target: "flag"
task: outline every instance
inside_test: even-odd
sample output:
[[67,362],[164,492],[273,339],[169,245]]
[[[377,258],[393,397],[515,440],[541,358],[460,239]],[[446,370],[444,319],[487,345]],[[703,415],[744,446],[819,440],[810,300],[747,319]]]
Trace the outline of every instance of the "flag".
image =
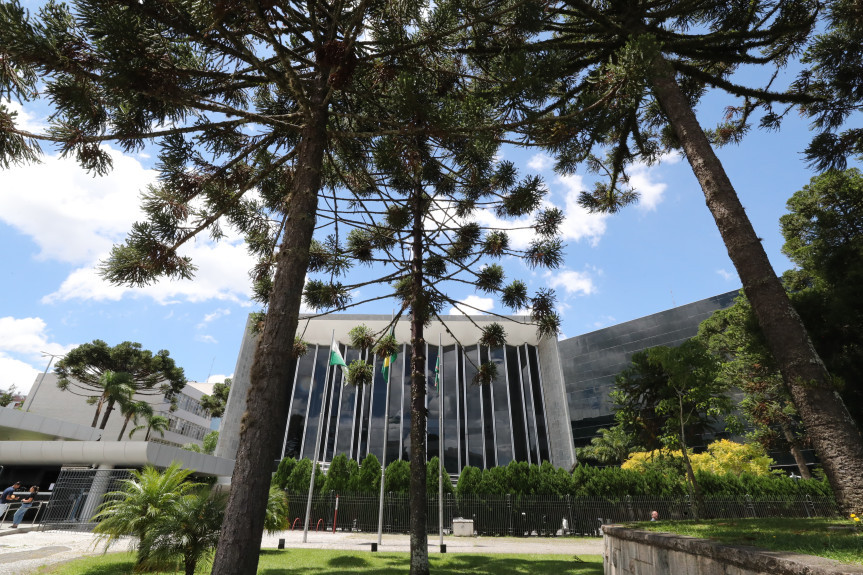
[[[385,382],[389,383],[389,379],[392,363],[393,365],[397,358],[397,351],[394,351],[391,355],[385,358],[383,362],[383,366],[381,372]],[[394,338],[394,325],[391,329],[390,336]]]
[[347,366],[339,350],[338,345],[334,340],[331,347],[329,363],[330,366],[342,366],[343,368],[347,367]]
[[440,377],[440,355],[438,355],[435,367],[434,374],[435,374],[434,383],[435,389],[438,389],[439,385]]

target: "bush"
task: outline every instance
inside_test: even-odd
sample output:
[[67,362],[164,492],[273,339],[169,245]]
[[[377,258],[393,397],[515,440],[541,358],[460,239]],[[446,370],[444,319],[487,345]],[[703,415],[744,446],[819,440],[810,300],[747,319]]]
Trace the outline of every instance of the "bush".
[[283,458],[280,462],[276,472],[272,480],[272,484],[283,490],[286,489],[289,482],[290,476],[297,462],[293,457],[288,458]]
[[400,493],[409,493],[410,477],[410,467],[407,461],[399,459],[394,461],[387,466],[385,480],[385,489],[387,492]]
[[[439,469],[439,458],[435,456],[428,461],[426,468],[427,472],[427,493],[431,495],[437,495],[439,490],[439,481],[438,477]],[[446,469],[444,466],[443,473],[443,494],[454,493],[454,489]]]
[[346,492],[349,487],[351,476],[351,472],[348,463],[347,455],[339,454],[334,457],[328,470],[323,488],[323,492],[334,492],[337,494]]

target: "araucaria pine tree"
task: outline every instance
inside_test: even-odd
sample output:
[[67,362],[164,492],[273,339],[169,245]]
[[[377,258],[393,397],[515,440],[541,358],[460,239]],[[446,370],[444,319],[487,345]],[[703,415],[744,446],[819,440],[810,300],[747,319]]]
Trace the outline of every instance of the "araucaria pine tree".
[[[326,222],[312,246],[308,282],[303,294],[307,305],[318,310],[342,310],[369,300],[352,301],[352,293],[382,283],[386,290],[369,298],[391,297],[397,300],[396,322],[406,311],[410,313],[411,432],[410,467],[411,574],[422,575],[429,573],[426,526],[426,367],[424,327],[446,307],[453,306],[467,314],[485,311],[464,305],[448,294],[467,286],[480,293],[495,296],[512,311],[527,310],[541,337],[556,337],[560,321],[554,309],[554,292],[543,289],[531,296],[522,280],[507,278],[498,260],[505,257],[519,257],[530,267],[556,268],[562,260],[562,246],[555,234],[564,217],[560,209],[543,203],[546,189],[537,177],[519,178],[512,163],[495,161],[499,138],[494,94],[486,83],[477,83],[459,71],[463,61],[452,53],[429,49],[391,59],[381,73],[386,79],[375,107],[380,121],[405,128],[369,139],[370,154],[342,154],[342,184],[321,196],[329,200],[319,211],[319,220]],[[500,347],[505,344],[505,329],[499,322],[484,327],[479,345]],[[486,384],[495,378],[495,365],[488,360],[477,367],[476,384]],[[517,246],[507,230],[527,227],[533,240]],[[428,33],[428,22],[415,32],[420,36]],[[384,343],[387,330],[377,335]],[[345,282],[348,276],[362,281]],[[377,345],[387,355],[386,346]]]
[[[559,0],[546,6],[542,31],[525,41],[511,36],[477,35],[469,48],[486,74],[502,77],[532,77],[532,83],[512,85],[512,119],[524,122],[525,136],[556,154],[558,170],[568,172],[583,164],[609,178],[581,197],[581,204],[594,211],[614,212],[637,199],[637,193],[628,186],[627,168],[634,162],[655,163],[664,152],[681,150],[693,170],[769,346],[843,510],[863,512],[863,440],[776,275],[732,185],[712,146],[741,141],[753,118],[760,113],[762,127],[777,128],[790,107],[813,102],[814,95],[771,88],[776,72],[803,48],[813,30],[821,3],[814,0],[762,0],[735,3],[716,0],[595,2],[584,0]],[[723,92],[740,102],[717,129],[704,132],[693,109],[708,89]],[[752,86],[734,73],[744,66],[760,66],[764,84]]]

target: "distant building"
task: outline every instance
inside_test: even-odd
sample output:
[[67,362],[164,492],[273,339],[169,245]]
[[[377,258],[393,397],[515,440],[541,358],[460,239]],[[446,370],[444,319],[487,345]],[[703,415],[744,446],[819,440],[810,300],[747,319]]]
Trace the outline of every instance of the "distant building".
[[[188,443],[201,443],[205,434],[210,432],[210,417],[200,404],[200,400],[204,393],[195,386],[188,383],[176,397],[177,410],[170,411],[171,404],[162,396],[137,394],[133,399],[137,401],[145,401],[151,404],[155,414],[164,415],[169,421],[169,425],[163,436],[157,433],[151,433],[150,440],[178,447]],[[87,398],[70,391],[62,391],[57,386],[58,376],[52,372],[44,375],[39,375],[22,407],[23,411],[84,426],[90,426],[97,407],[87,403]],[[121,438],[119,434],[125,419],[116,404],[101,435],[103,441],[144,441],[146,430],[137,431],[130,440],[129,434],[136,425],[134,421],[130,421]],[[138,424],[146,424],[142,419]]]

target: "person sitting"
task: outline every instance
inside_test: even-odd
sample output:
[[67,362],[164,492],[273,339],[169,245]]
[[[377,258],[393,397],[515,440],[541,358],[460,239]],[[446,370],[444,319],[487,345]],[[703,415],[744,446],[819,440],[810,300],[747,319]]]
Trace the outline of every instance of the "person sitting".
[[32,486],[28,495],[23,498],[21,506],[15,513],[13,517],[13,523],[12,528],[17,528],[23,519],[26,512],[34,503],[39,490],[38,486]]
[[18,499],[14,494],[14,491],[21,487],[20,481],[16,481],[13,485],[9,486],[0,493],[0,520],[3,519],[9,507],[9,503]]
[[659,521],[659,515],[658,511],[654,510],[650,513],[651,517],[650,521],[653,522]]

